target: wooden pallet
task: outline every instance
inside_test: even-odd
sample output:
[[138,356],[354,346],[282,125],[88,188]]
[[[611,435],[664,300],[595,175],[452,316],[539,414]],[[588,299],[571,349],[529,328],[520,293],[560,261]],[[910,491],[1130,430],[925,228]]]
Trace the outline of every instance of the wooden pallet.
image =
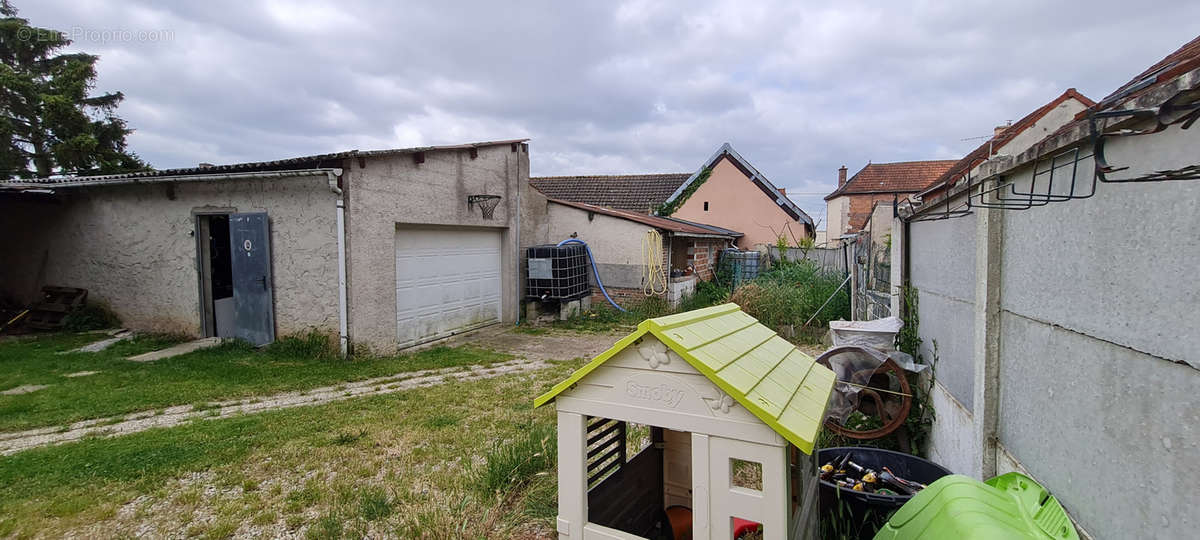
[[53,286],[44,286],[42,290],[43,298],[31,307],[30,312],[26,319],[26,325],[32,328],[46,330],[52,330],[61,328],[65,317],[68,313],[85,305],[88,293],[87,289]]

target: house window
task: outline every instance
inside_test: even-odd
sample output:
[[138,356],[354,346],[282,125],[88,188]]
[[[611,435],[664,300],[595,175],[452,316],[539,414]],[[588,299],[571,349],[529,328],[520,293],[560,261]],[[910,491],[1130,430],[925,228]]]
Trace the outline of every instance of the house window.
[[709,202],[707,201],[706,200],[703,204],[703,209],[704,211],[708,211],[709,209]]

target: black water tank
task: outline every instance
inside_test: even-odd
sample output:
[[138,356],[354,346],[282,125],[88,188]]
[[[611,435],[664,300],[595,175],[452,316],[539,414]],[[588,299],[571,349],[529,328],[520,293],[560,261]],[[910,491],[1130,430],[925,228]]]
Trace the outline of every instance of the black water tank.
[[587,296],[590,292],[587,272],[588,256],[584,245],[571,243],[560,246],[551,244],[527,247],[527,278],[526,297],[547,300],[569,300]]

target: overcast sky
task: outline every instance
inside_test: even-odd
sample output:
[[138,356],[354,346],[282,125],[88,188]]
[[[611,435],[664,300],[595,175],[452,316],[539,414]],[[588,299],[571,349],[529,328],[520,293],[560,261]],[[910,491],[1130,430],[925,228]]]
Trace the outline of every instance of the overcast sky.
[[74,36],[76,49],[100,55],[97,91],[122,91],[127,98],[118,113],[136,130],[129,140],[132,149],[158,168],[274,159],[350,149],[374,149],[530,137],[532,174],[692,172],[723,142],[728,142],[817,219],[825,214],[821,197],[836,186],[836,168],[845,163],[852,174],[868,162],[959,158],[981,142],[962,139],[990,134],[995,125],[1019,118],[1073,86],[1096,101],[1200,32],[1200,2],[1087,2],[1075,7],[1047,1],[969,2],[837,2],[827,9],[793,1],[399,2],[344,1],[186,2],[51,0],[14,0],[23,17]]

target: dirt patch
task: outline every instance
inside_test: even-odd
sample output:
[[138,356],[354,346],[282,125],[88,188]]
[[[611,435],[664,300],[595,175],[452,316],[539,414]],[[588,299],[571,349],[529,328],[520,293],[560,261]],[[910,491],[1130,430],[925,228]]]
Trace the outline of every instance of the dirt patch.
[[517,331],[506,325],[494,325],[469,334],[454,338],[446,344],[452,345],[469,344],[538,361],[562,361],[580,358],[592,358],[607,350],[617,341],[626,336],[629,332],[601,333],[584,333],[560,330],[549,330],[545,333],[528,334]]
[[81,371],[62,375],[65,377],[70,378],[74,378],[87,376],[94,375],[100,373],[100,371]]

